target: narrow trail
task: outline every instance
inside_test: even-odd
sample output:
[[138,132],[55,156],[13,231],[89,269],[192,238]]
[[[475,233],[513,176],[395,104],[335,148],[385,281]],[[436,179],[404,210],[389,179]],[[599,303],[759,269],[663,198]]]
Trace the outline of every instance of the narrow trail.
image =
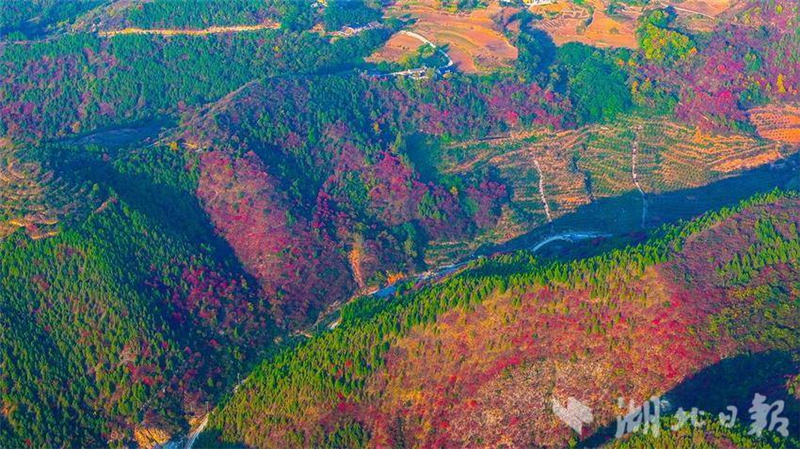
[[[642,200],[642,208],[641,227],[645,228],[648,205],[646,193],[644,191],[638,180],[636,169],[638,154],[638,133],[637,133],[632,146],[632,162],[631,173],[633,182],[640,193]],[[637,126],[637,131],[641,131],[641,126]]]
[[544,184],[544,180],[541,168],[538,160],[534,157],[533,161],[539,176],[539,187],[541,199],[543,203],[548,222],[552,223],[552,217],[551,213],[550,208],[545,195]]
[[214,26],[204,29],[145,29],[132,27],[119,30],[101,31],[97,33],[101,37],[112,37],[120,35],[148,35],[177,36],[181,35],[196,36],[231,33],[251,32],[269,29],[278,29],[281,24],[272,22],[267,22],[262,24],[252,25],[224,26]]

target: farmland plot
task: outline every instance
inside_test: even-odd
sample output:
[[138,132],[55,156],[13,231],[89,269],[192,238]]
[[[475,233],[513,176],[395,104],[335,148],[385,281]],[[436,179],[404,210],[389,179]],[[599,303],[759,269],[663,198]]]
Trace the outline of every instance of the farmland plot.
[[[436,1],[417,1],[401,0],[389,8],[386,14],[390,17],[412,17],[415,21],[409,30],[420,34],[438,45],[446,48],[447,52],[454,62],[458,70],[467,73],[486,73],[495,70],[510,67],[517,58],[517,50],[509,41],[499,23],[508,12],[506,8],[502,8],[496,3],[492,3],[485,8],[473,10],[468,13],[451,13],[437,8]],[[389,58],[403,48],[403,42],[392,38],[373,58]]]
[[[657,118],[622,117],[614,125],[595,125],[569,131],[542,133],[517,139],[503,139],[502,143],[482,142],[471,145],[456,144],[442,150],[439,170],[445,173],[459,173],[486,167],[496,169],[502,178],[510,183],[512,207],[525,212],[527,220],[521,228],[533,229],[548,223],[545,200],[553,221],[564,219],[590,205],[613,198],[612,210],[596,211],[604,217],[595,221],[584,218],[580,226],[608,226],[620,220],[633,227],[641,223],[642,193],[650,199],[666,194],[700,188],[758,167],[767,166],[785,158],[788,153],[779,143],[741,134],[727,135],[702,133],[692,127]],[[648,225],[659,223],[659,217],[645,217]],[[637,149],[635,170],[633,166],[633,148]],[[634,176],[642,190],[637,189]]]
[[771,106],[769,107],[758,108],[750,111],[750,120],[755,126],[760,136],[766,139],[792,145],[800,145],[800,108],[792,106]]

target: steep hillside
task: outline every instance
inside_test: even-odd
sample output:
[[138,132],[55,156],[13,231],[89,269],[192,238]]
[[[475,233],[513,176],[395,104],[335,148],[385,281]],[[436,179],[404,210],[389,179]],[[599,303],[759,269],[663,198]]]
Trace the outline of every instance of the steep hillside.
[[135,441],[145,446],[187,426],[187,419],[204,411],[204,404],[234,380],[249,359],[259,353],[271,339],[272,328],[268,305],[260,298],[254,286],[220,244],[214,241],[207,219],[189,198],[197,176],[183,170],[184,157],[163,148],[115,155],[82,153],[73,161],[74,148],[52,148],[51,157],[57,160],[56,175],[89,184],[83,204],[90,204],[89,197],[96,198],[98,207],[81,216],[74,216],[52,237],[35,241],[19,230],[0,242],[0,352],[3,358],[0,379],[0,447],[80,447],[130,444]]
[[283,195],[256,156],[251,155],[235,160],[214,152],[204,154],[199,165],[201,172],[197,193],[220,234],[231,244],[241,262],[261,282],[263,295],[272,300],[277,318],[288,323],[298,323],[310,316],[314,316],[333,299],[347,298],[353,288],[353,281],[344,260],[329,236],[316,230],[301,216],[295,216],[292,206]]
[[484,108],[491,97],[506,105],[527,102],[517,119],[541,123],[560,123],[564,101],[550,92],[548,99],[536,97],[543,90],[535,84],[492,87],[489,83],[466,79],[444,80],[414,86],[398,81],[355,76],[321,77],[302,79],[278,79],[251,83],[184,120],[180,133],[170,137],[178,147],[191,154],[200,154],[200,180],[197,193],[220,235],[226,239],[248,271],[258,279],[278,311],[292,326],[314,317],[325,305],[346,298],[357,288],[375,288],[397,273],[413,273],[424,267],[424,255],[429,242],[461,241],[495,225],[507,190],[487,172],[466,173],[445,184],[426,180],[406,155],[404,136],[414,132],[431,136],[446,134],[473,135],[507,127],[503,107]]
[[74,21],[82,15],[94,8],[109,2],[111,0],[76,0],[67,2],[56,0],[8,0],[3,3],[3,7],[0,11],[0,41],[5,40],[16,41],[39,38],[57,29],[61,24]]
[[0,240],[22,227],[31,238],[38,239],[54,235],[63,221],[86,216],[87,211],[99,206],[100,198],[89,193],[85,185],[81,185],[64,178],[52,168],[36,149],[7,147],[0,145]]
[[[699,203],[732,204],[742,198],[745,185],[761,185],[765,190],[784,186],[797,178],[795,170],[798,147],[755,137],[744,133],[705,133],[695,127],[679,124],[664,117],[634,116],[619,116],[614,123],[588,126],[555,132],[528,132],[471,142],[460,142],[440,146],[437,151],[423,156],[431,171],[442,177],[484,171],[496,173],[497,179],[505,183],[510,193],[509,205],[498,228],[465,246],[471,250],[483,243],[511,238],[547,225],[556,229],[578,229],[612,233],[629,232],[698,214]],[[742,189],[716,189],[711,186],[737,180]],[[685,199],[682,203],[676,202],[675,196]]]
[[169,116],[175,117],[188,108],[214,101],[254,79],[278,76],[301,76],[351,67],[360,56],[368,54],[385,39],[383,30],[373,30],[354,37],[333,42],[318,34],[266,29],[251,32],[202,36],[176,36],[122,35],[106,38],[90,33],[68,34],[58,39],[0,46],[0,76],[6,89],[0,90],[0,133],[18,139],[38,140],[80,135],[109,128],[135,125]]
[[[786,400],[788,413],[797,413],[798,363],[798,195],[766,192],[798,189],[799,7],[793,0],[579,0],[525,8],[492,0],[327,0],[10,0],[0,9],[0,447],[151,447],[210,421],[204,443],[281,447],[418,446],[436,447],[606,445],[620,396],[640,402],[661,393],[671,408],[696,405],[714,414],[728,402],[744,410],[755,392]],[[551,413],[553,399],[568,404],[574,396],[596,412],[582,435],[576,435]],[[742,427],[674,435],[676,444],[740,441]],[[702,215],[760,193],[742,206]],[[612,444],[650,444],[636,436]]]
[[[259,447],[352,447],[389,445],[455,447],[476,445],[561,446],[577,436],[552,414],[551,401],[575,397],[593,409],[594,418],[583,437],[615,421],[616,416],[628,413],[617,405],[618,396],[640,404],[652,395],[667,395],[673,408],[699,406],[710,412],[724,411],[725,401],[748,402],[758,390],[787,401],[787,415],[794,416],[798,404],[787,392],[786,376],[795,377],[800,369],[793,355],[800,347],[798,298],[800,285],[798,213],[800,202],[795,193],[755,197],[737,207],[714,212],[692,222],[660,229],[644,244],[569,263],[542,262],[523,252],[478,261],[463,273],[441,283],[391,299],[363,298],[343,310],[339,326],[267,361],[250,376],[241,389],[215,411],[204,437],[205,444],[243,444]],[[704,372],[735,363],[738,367],[758,365],[747,357],[768,361],[785,360],[778,372],[713,383],[716,402],[697,394]]]

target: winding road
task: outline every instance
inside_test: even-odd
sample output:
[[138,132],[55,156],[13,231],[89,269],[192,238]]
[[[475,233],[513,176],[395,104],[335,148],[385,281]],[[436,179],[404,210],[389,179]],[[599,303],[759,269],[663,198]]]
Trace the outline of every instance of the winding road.
[[186,436],[172,440],[160,445],[156,445],[153,449],[192,449],[197,439],[204,430],[208,424],[210,414],[206,413],[199,424],[199,425],[192,429],[190,431]]
[[[208,425],[210,414],[211,413],[207,411],[198,425],[194,428],[184,437],[176,440],[172,440],[160,446],[156,446],[157,449],[192,449],[196,441]],[[237,382],[233,389],[233,393],[237,392],[240,387],[244,384],[247,378],[244,378]]]
[[[400,30],[397,34],[402,34],[418,40],[424,44],[430,45],[434,49],[446,59],[447,63],[443,66],[436,68],[435,70],[440,73],[454,65],[453,61],[448,54],[432,42],[423,36],[415,32],[404,30]],[[425,76],[429,68],[424,66],[422,67],[414,68],[396,72],[374,75],[376,77],[392,77],[409,76],[421,78]]]
[[[610,234],[593,231],[570,231],[547,237],[529,249],[534,252],[555,241],[575,242],[589,239],[612,236]],[[461,262],[443,265],[416,275],[414,279],[418,281],[425,281],[445,278],[458,272],[460,268],[465,267],[479,256],[471,256]],[[210,413],[207,413],[198,426],[193,429],[184,437],[168,442],[160,447],[160,449],[191,449],[208,424]],[[373,291],[365,295],[383,299],[393,295],[397,284],[391,284],[379,290]],[[309,338],[313,338],[313,329],[322,320],[322,316],[317,322],[296,334]],[[327,313],[333,313],[349,302],[348,299]],[[340,323],[339,318],[326,327],[332,330]],[[234,394],[247,378],[239,381],[233,389]],[[360,296],[355,294],[350,300]]]
[[436,45],[432,42],[423,36],[415,32],[404,30],[402,30],[397,33],[402,34],[416,39],[424,43],[429,45],[433,48],[437,50],[448,61],[447,64],[439,68],[439,70],[449,68],[454,65],[454,63],[447,53],[442,50]]
[[575,242],[577,241],[590,239],[604,237],[610,237],[611,234],[597,232],[591,231],[586,232],[570,232],[554,235],[545,239],[532,247],[531,251],[535,252],[550,243],[557,241]]

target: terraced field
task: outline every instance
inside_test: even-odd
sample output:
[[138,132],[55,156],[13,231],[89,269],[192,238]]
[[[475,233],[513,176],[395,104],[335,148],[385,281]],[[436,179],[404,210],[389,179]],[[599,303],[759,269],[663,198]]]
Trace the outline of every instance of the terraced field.
[[766,139],[793,145],[800,145],[800,108],[791,105],[781,106],[772,106],[754,109],[749,111],[750,119],[755,126],[760,136]]
[[[432,0],[399,0],[387,9],[387,17],[414,18],[409,29],[425,36],[437,44],[444,46],[460,71],[467,73],[484,73],[509,66],[517,57],[517,50],[504,34],[518,32],[519,22],[509,20],[519,9],[500,5],[497,0],[488,1],[486,7],[464,12],[454,13],[441,9],[438,3]],[[644,7],[619,4],[612,13],[606,0],[588,0],[578,3],[568,0],[561,0],[550,4],[531,6],[529,10],[542,18],[533,22],[533,26],[547,33],[558,46],[570,42],[578,42],[599,47],[612,47],[637,48],[638,44],[635,32],[638,19],[644,11]],[[683,24],[691,29],[709,30],[719,21],[719,17],[735,5],[735,0],[669,0],[657,5],[674,7]],[[371,57],[375,61],[397,61],[404,55],[418,47],[404,38],[396,35]]]
[[[549,34],[557,45],[561,45],[568,42],[579,42],[600,47],[617,47],[636,48],[638,45],[635,33],[638,18],[644,12],[642,7],[620,4],[614,12],[610,13],[608,8],[609,2],[604,0],[589,0],[579,3],[563,0],[551,4],[531,7],[531,11],[544,17],[534,25]],[[709,32],[718,21],[719,17],[735,6],[736,0],[666,0],[659,2],[653,2],[653,6],[672,6],[680,18],[681,23],[690,29]]]
[[[628,119],[613,127],[600,127],[594,131],[586,147],[585,170],[590,172],[596,181],[596,194],[600,196],[614,196],[632,189],[630,176],[622,176],[620,172],[630,173],[629,151],[634,138],[638,139],[640,147],[638,172],[645,190],[658,193],[684,188],[698,187],[730,174],[776,161],[782,157],[779,144],[743,135],[715,135],[701,133],[693,128],[664,121],[651,121]],[[598,167],[592,166],[599,161],[608,161],[609,157],[614,163],[603,163]],[[641,129],[637,134],[632,129]]]
[[[516,170],[519,177],[509,177],[515,180],[513,187],[515,200],[525,202],[545,196],[552,219],[575,210],[578,206],[590,203],[590,192],[586,187],[585,175],[575,165],[574,150],[585,137],[582,132],[572,132],[564,135],[555,140],[545,139],[524,146],[520,149],[494,158],[491,162],[505,174]],[[518,171],[523,166],[528,173]],[[538,207],[544,207],[540,199]]]
[[[438,3],[432,0],[400,0],[387,9],[386,16],[399,18],[410,17],[415,20],[408,30],[421,34],[439,46],[444,46],[459,71],[467,73],[484,73],[511,66],[517,57],[517,50],[504,34],[502,23],[509,14],[516,10],[512,8],[501,8],[497,2],[492,2],[485,8],[477,9],[468,13],[451,13],[438,8]],[[385,60],[387,56],[403,54],[407,46],[402,39],[390,39],[386,46],[372,57]]]
[[761,183],[766,190],[772,180],[768,172],[757,175],[748,174],[757,167],[781,166],[797,148],[747,135],[720,135],[700,133],[694,128],[659,119],[624,117],[612,125],[597,125],[569,131],[510,137],[467,144],[456,144],[444,149],[438,168],[443,173],[463,173],[480,168],[493,167],[512,188],[512,209],[517,212],[515,229],[511,219],[503,230],[507,234],[540,228],[552,221],[554,226],[597,231],[619,232],[653,226],[675,217],[690,216],[695,208],[690,203],[726,204],[725,190],[714,191],[713,197],[699,193],[708,186],[729,178],[735,179],[746,174],[753,183],[747,190],[758,190]]
[[637,7],[627,7],[619,11],[612,16],[608,14],[606,4],[600,0],[590,0],[584,5],[578,5],[572,2],[558,2],[547,5],[530,7],[532,12],[542,15],[543,19],[533,25],[548,33],[558,45],[570,42],[579,42],[600,47],[619,47],[636,48],[637,44],[635,35],[636,21],[643,9]]
[[55,176],[54,172],[47,169],[37,162],[20,160],[9,148],[0,150],[0,238],[3,238],[20,228],[24,228],[26,233],[35,240],[55,235],[58,231],[59,222],[77,210],[75,199],[86,197],[86,192],[74,188]]
[[711,17],[716,17],[718,16],[733,6],[736,1],[734,0],[671,0],[662,2],[662,4],[671,6],[680,14],[693,14]]

